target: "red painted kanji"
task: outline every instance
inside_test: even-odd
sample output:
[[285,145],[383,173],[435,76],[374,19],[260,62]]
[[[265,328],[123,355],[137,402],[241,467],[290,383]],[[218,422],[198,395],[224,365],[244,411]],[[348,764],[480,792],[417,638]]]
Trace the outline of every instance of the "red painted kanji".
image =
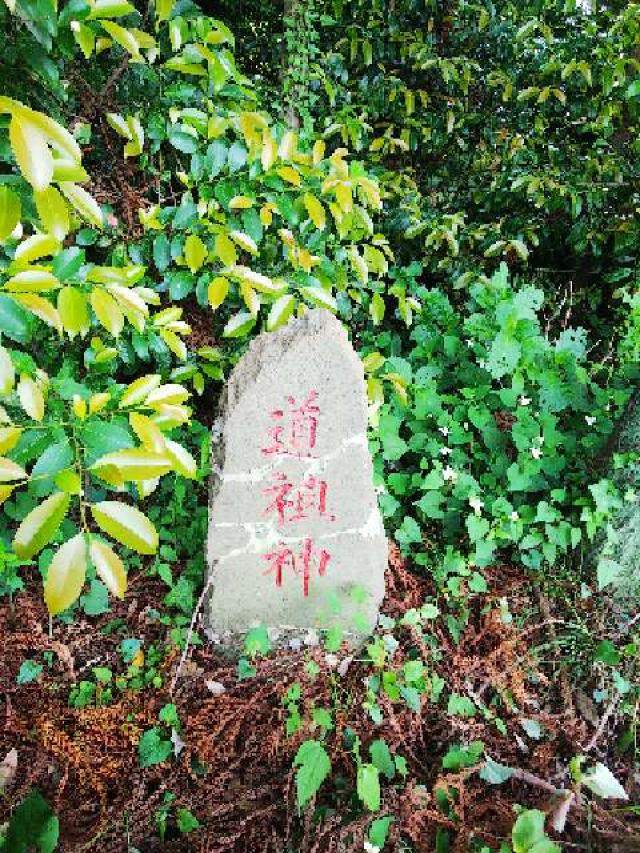
[[271,412],[270,417],[275,424],[268,429],[271,444],[261,449],[263,455],[290,455],[301,457],[313,458],[316,444],[320,408],[317,401],[319,396],[317,390],[311,390],[303,402],[299,404],[293,396],[287,396],[287,408],[277,409]]
[[314,517],[331,521],[335,521],[335,516],[327,510],[327,498],[328,486],[326,480],[321,480],[312,475],[307,476],[303,482],[297,485],[292,482],[284,472],[278,472],[273,475],[273,484],[263,490],[263,494],[271,499],[265,510],[264,514],[276,513],[280,526]]
[[310,578],[315,568],[319,577],[325,576],[327,565],[331,558],[329,553],[324,549],[315,547],[311,538],[305,538],[300,553],[295,553],[291,548],[281,542],[275,551],[262,556],[269,564],[263,575],[275,574],[276,586],[281,587],[285,571],[290,570],[297,576],[303,577],[303,593],[306,598],[309,594]]

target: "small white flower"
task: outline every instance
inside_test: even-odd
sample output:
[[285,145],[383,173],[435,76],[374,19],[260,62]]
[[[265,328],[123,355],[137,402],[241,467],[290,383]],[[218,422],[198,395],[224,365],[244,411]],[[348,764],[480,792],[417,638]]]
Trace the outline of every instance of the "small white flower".
[[605,407],[605,411],[609,412],[611,408],[610,404],[606,404]]
[[482,369],[484,369],[486,364],[485,360],[483,359],[482,359],[478,361],[478,366]]
[[534,447],[532,448],[531,449],[531,454],[534,459],[538,459],[542,456],[542,452],[540,448],[538,447]]
[[439,450],[440,454],[445,456],[449,455],[453,452],[451,448],[447,447],[444,447]]
[[367,853],[380,853],[380,848],[365,840],[363,850]]
[[522,406],[527,406],[531,403],[531,399],[523,395],[519,397],[519,404]]
[[327,653],[325,656],[325,661],[329,668],[334,669],[337,667],[339,661],[337,656],[331,653]]
[[465,341],[464,341],[467,347],[472,347],[473,345],[473,341],[470,339],[465,339]]
[[463,424],[464,429],[467,430],[468,430],[469,426],[468,422],[465,421]]
[[538,445],[542,446],[544,442],[544,437],[542,436],[540,436],[536,438]]
[[443,480],[448,481],[455,482],[458,477],[458,472],[454,469],[448,466],[443,470]]
[[514,511],[511,512],[510,516],[510,520],[514,522],[518,521],[520,517],[519,516],[518,512],[514,510]]
[[443,426],[438,428],[438,430],[443,436],[447,436],[449,434],[449,430],[447,426]]
[[585,416],[585,420],[588,426],[593,426],[595,423],[597,419],[595,416]]
[[473,496],[468,499],[470,505],[473,509],[476,515],[479,515],[484,505],[482,500],[480,500],[477,496]]

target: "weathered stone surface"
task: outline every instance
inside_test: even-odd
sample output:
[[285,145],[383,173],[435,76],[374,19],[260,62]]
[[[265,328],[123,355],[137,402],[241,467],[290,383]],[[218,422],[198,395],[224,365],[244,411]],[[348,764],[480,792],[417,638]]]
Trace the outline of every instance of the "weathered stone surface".
[[375,625],[384,590],[387,544],[372,482],[372,465],[366,438],[367,408],[363,368],[338,320],[324,310],[312,310],[276,332],[259,335],[231,375],[213,432],[214,469],[208,539],[208,567],[213,576],[206,616],[211,637],[233,647],[254,624],[266,624],[276,644],[303,641],[310,633],[339,623],[352,646],[368,635]]

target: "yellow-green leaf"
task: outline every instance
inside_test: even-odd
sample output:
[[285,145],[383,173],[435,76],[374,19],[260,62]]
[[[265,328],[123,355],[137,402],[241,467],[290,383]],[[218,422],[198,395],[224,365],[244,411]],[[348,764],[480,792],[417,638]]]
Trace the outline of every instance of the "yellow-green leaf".
[[162,476],[171,470],[171,461],[166,455],[143,448],[135,448],[112,452],[101,457],[90,467],[100,475],[101,468],[116,468],[125,482],[146,480]]
[[65,610],[75,602],[80,594],[86,578],[87,554],[87,547],[84,534],[78,534],[63,544],[55,554],[47,571],[47,578],[44,585],[44,599],[50,614],[55,615]]
[[5,241],[12,233],[20,221],[21,213],[21,205],[19,196],[8,187],[0,184],[0,242]]
[[135,508],[118,501],[103,501],[91,506],[91,510],[94,520],[104,532],[126,546],[142,554],[152,554],[156,552],[158,545],[158,534],[153,524],[144,514]]
[[70,27],[74,38],[86,59],[90,58],[94,50],[96,42],[94,30],[79,21],[75,20],[71,22]]
[[129,416],[129,420],[131,427],[144,446],[157,453],[163,453],[165,450],[165,438],[157,425],[148,417],[139,413],[133,412]]
[[297,187],[300,186],[301,181],[301,177],[298,171],[294,168],[290,166],[283,166],[277,170],[278,175],[287,182]]
[[0,456],[0,482],[5,483],[26,479],[28,475],[24,469],[19,465],[11,460]]
[[231,266],[235,264],[237,259],[237,251],[231,239],[226,234],[217,234],[215,240],[214,249],[215,253],[226,266]]
[[50,184],[53,174],[53,159],[45,136],[38,127],[25,119],[20,115],[14,113],[10,123],[9,133],[11,145],[16,161],[23,175],[36,191],[42,191]]
[[124,324],[124,316],[122,311],[112,296],[101,289],[96,289],[91,292],[90,302],[98,320],[105,329],[115,337],[118,337],[122,331]]
[[196,462],[192,455],[181,445],[170,439],[166,439],[166,450],[172,461],[174,470],[183,476],[192,479],[196,476],[197,466]]
[[145,400],[145,405],[154,408],[160,405],[179,404],[185,401],[189,396],[189,391],[181,385],[177,384],[164,384],[152,390],[147,396]]
[[307,192],[304,196],[304,203],[310,218],[318,230],[324,230],[326,223],[326,215],[325,210],[321,202],[311,193]]
[[21,293],[15,295],[14,299],[24,307],[48,325],[52,326],[62,335],[62,323],[57,310],[49,301],[42,297],[32,293]]
[[90,322],[87,301],[85,295],[78,289],[69,285],[58,292],[57,308],[64,329],[72,338],[77,334],[85,335],[90,327]]
[[90,548],[90,557],[99,577],[107,587],[112,594],[119,598],[123,598],[127,587],[127,575],[122,561],[108,545],[92,537]]
[[246,251],[253,255],[258,255],[258,248],[254,240],[247,233],[235,230],[229,233],[229,237],[245,251]]
[[214,310],[218,308],[224,301],[229,291],[229,283],[226,278],[219,276],[211,281],[207,289],[208,301]]
[[56,492],[36,507],[27,515],[18,528],[14,537],[13,546],[15,553],[22,559],[29,559],[41,550],[52,539],[65,516],[70,502],[69,495],[62,492]]
[[124,408],[136,405],[142,403],[153,390],[159,387],[161,380],[161,376],[156,374],[142,376],[130,384],[120,400],[119,407]]
[[40,422],[44,416],[44,397],[40,388],[34,380],[24,374],[20,380],[16,390],[22,407],[26,414],[34,420]]
[[126,0],[94,0],[91,6],[91,12],[89,16],[90,19],[112,18],[124,16],[136,11],[135,7]]
[[15,380],[15,369],[9,352],[4,348],[0,346],[0,397],[9,394],[13,388]]
[[185,242],[184,253],[184,257],[192,273],[197,272],[203,264],[207,256],[207,250],[205,245],[199,236],[192,234],[187,237]]
[[59,241],[63,241],[70,229],[70,221],[68,205],[58,190],[53,186],[49,186],[45,190],[33,193],[38,214],[45,231]]
[[22,428],[11,426],[0,428],[0,453],[6,453],[11,451],[16,445],[23,431]]
[[174,331],[164,328],[160,328],[159,333],[166,344],[176,357],[183,361],[187,359],[187,349],[186,345],[178,335]]
[[138,42],[135,37],[130,31],[119,25],[107,20],[102,20],[101,24],[105,31],[136,60],[141,61],[142,59]]
[[286,294],[278,299],[273,305],[269,313],[267,320],[267,330],[273,331],[286,323],[293,311],[295,306],[295,299],[291,294]]
[[28,264],[34,260],[47,256],[51,256],[61,249],[60,243],[56,238],[49,234],[35,234],[24,240],[17,246],[14,257],[14,260],[22,265]]
[[59,280],[50,272],[43,267],[35,266],[15,274],[6,281],[4,286],[6,291],[23,293],[28,292],[44,292],[57,289],[61,286]]
[[229,209],[233,210],[240,209],[247,209],[252,207],[254,203],[252,199],[246,196],[242,195],[237,195],[232,198],[229,202]]
[[103,227],[103,217],[100,207],[94,198],[83,188],[72,182],[62,181],[59,185],[60,189],[67,199],[81,216],[89,222],[99,228]]
[[6,485],[0,485],[0,506],[10,497],[13,492],[15,488],[14,486]]

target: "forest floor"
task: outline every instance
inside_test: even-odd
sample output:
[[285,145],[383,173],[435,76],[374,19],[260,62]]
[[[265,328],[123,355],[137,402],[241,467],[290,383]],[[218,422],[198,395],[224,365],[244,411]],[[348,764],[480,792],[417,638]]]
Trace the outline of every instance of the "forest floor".
[[[137,574],[122,602],[114,602],[110,614],[56,624],[51,638],[37,571],[13,603],[0,609],[0,633],[4,639],[0,667],[1,714],[0,759],[15,748],[18,764],[9,772],[6,795],[0,799],[0,825],[35,785],[60,819],[60,850],[114,852],[185,851],[275,853],[316,853],[363,850],[371,815],[359,811],[354,800],[355,764],[344,744],[344,732],[354,730],[364,745],[384,737],[392,752],[406,758],[407,778],[383,786],[381,815],[394,815],[386,849],[424,853],[442,849],[464,853],[482,841],[493,850],[510,837],[515,803],[544,809],[566,827],[556,838],[567,851],[640,851],[640,827],[634,814],[601,800],[589,801],[567,783],[567,763],[580,751],[607,764],[637,803],[640,792],[639,775],[615,751],[617,716],[611,707],[604,722],[585,697],[595,685],[582,683],[576,691],[557,651],[562,619],[546,601],[532,601],[527,580],[506,565],[488,571],[490,593],[477,598],[469,624],[456,647],[446,631],[433,627],[443,653],[435,658],[416,629],[404,628],[392,662],[399,667],[416,649],[459,695],[510,697],[543,736],[530,737],[506,702],[500,713],[507,733],[499,733],[493,719],[448,716],[445,708],[423,699],[419,715],[404,705],[381,699],[385,720],[375,727],[363,706],[366,662],[342,659],[338,680],[335,659],[318,648],[301,654],[277,653],[255,660],[255,676],[239,680],[237,665],[206,645],[192,647],[172,696],[168,690],[180,656],[156,610],[163,594],[159,578]],[[298,816],[292,761],[301,742],[311,735],[309,722],[287,737],[284,697],[295,682],[303,684],[304,705],[332,708],[336,727],[327,742],[334,773],[321,789],[313,808]],[[121,653],[123,637],[141,639],[141,649],[163,649],[159,666],[166,687],[116,690],[109,704],[101,704],[99,692],[86,707],[71,707],[70,690],[105,667],[116,677],[128,670]],[[383,613],[397,618],[433,593],[429,580],[410,573],[392,545]],[[493,761],[517,769],[503,785],[489,785],[478,777],[478,765],[453,771],[442,770],[442,758],[452,744],[480,741]],[[166,761],[141,769],[138,746],[142,733],[158,724],[158,712],[169,702],[176,706],[179,734]],[[42,657],[50,663],[30,683],[16,683],[24,660]],[[176,814],[186,808],[201,824],[184,834],[179,831]],[[506,625],[499,615],[505,597],[516,620]],[[315,675],[309,676],[309,659],[316,661]]]

